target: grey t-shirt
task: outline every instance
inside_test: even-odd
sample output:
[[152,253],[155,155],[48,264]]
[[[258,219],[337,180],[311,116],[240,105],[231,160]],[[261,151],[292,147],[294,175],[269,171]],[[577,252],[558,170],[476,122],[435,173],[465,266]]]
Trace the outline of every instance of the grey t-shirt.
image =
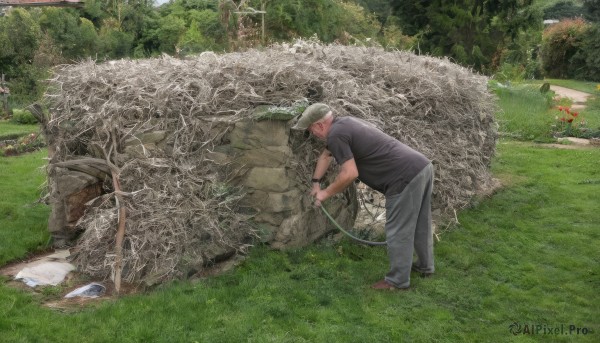
[[354,158],[359,174],[359,179],[370,187],[388,196],[401,193],[409,182],[430,162],[425,156],[381,131],[372,125],[362,120],[351,117],[342,117],[334,119],[327,137],[327,148],[340,165],[350,159]]

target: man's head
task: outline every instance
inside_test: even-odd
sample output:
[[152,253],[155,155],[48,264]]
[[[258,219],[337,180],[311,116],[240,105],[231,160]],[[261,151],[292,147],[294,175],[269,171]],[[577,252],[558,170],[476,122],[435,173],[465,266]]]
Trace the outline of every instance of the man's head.
[[315,103],[306,108],[292,129],[297,130],[304,130],[311,133],[316,137],[324,140],[327,136],[330,127],[333,120],[333,113],[327,105],[320,103]]
[[314,103],[306,108],[300,117],[297,122],[292,128],[296,130],[306,130],[314,123],[324,118],[331,110],[329,106],[325,104],[321,103]]
[[306,130],[321,139],[325,139],[328,129],[332,119],[332,111],[328,105],[321,103],[316,103],[307,107],[300,117],[297,122],[292,128],[296,130]]

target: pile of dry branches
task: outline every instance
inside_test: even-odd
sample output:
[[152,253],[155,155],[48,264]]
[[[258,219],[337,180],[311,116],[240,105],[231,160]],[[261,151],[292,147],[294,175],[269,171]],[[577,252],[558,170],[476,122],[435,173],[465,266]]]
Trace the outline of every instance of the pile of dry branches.
[[[444,217],[453,217],[455,210],[465,206],[473,194],[491,182],[488,168],[495,149],[496,131],[493,100],[487,89],[487,79],[444,59],[418,56],[407,52],[388,52],[376,47],[325,46],[313,41],[300,41],[294,45],[276,45],[268,49],[218,55],[209,51],[191,60],[179,60],[165,56],[155,59],[114,61],[101,64],[90,61],[58,68],[47,95],[50,111],[48,130],[55,133],[53,163],[85,157],[107,160],[118,175],[121,191],[115,192],[114,182],[106,182],[106,194],[94,201],[78,225],[85,231],[79,241],[75,261],[83,272],[107,278],[115,267],[115,238],[118,225],[118,207],[127,208],[126,231],[122,250],[123,278],[128,281],[163,280],[182,276],[186,261],[201,261],[206,244],[215,242],[243,251],[252,232],[246,217],[236,211],[236,203],[243,194],[226,183],[232,172],[205,157],[207,152],[221,143],[226,134],[210,124],[213,117],[227,117],[233,120],[248,119],[258,105],[289,106],[304,99],[329,103],[339,115],[351,115],[366,119],[433,160],[436,168],[434,207]],[[123,155],[123,144],[141,133],[163,131],[170,133],[164,148],[144,152],[144,157]],[[301,163],[313,163],[303,158]]]

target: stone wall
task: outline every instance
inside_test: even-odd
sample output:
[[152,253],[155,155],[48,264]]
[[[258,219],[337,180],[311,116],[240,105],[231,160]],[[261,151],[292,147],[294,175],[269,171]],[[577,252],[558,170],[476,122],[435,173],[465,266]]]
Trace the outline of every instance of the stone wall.
[[[316,162],[316,153],[307,157],[304,149],[294,153],[294,146],[305,143],[304,138],[289,129],[289,122],[280,120],[245,121],[231,121],[221,118],[211,119],[207,126],[217,135],[225,131],[218,144],[205,151],[205,158],[229,171],[232,186],[242,186],[246,193],[238,210],[252,215],[261,241],[277,249],[306,246],[335,229],[318,208],[314,208],[309,194],[312,171],[299,171],[298,160],[312,159]],[[81,165],[51,166],[50,174],[52,189],[51,195],[52,211],[49,227],[57,246],[70,245],[77,232],[76,221],[83,215],[86,203],[102,193],[102,171],[89,167],[82,171]],[[141,158],[157,150],[168,151],[169,133],[164,131],[156,131],[137,135],[125,141],[120,159]],[[352,227],[358,211],[355,187],[351,187],[345,193],[337,196],[327,202],[327,209],[343,227]],[[221,252],[220,255],[231,256],[231,252]],[[209,260],[219,256],[206,256]]]

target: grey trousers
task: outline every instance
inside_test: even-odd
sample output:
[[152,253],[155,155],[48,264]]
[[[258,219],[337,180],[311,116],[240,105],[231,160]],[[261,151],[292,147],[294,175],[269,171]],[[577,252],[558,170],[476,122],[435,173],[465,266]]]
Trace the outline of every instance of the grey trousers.
[[413,252],[416,252],[417,260],[415,267],[420,273],[434,273],[433,236],[431,222],[431,196],[433,185],[433,167],[431,162],[412,180],[400,194],[390,196],[386,196],[386,223],[385,227],[388,252],[390,263],[390,270],[384,279],[398,288],[407,288],[410,284],[410,275],[413,262]]

